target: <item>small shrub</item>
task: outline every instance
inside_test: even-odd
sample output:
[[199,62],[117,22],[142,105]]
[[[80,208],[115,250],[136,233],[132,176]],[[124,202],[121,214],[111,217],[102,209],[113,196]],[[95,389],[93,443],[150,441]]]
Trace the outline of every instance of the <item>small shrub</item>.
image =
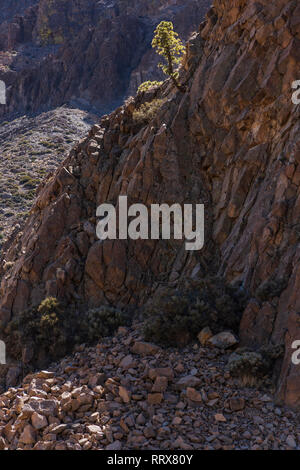
[[210,327],[215,334],[226,329],[237,331],[244,306],[244,302],[245,298],[240,296],[237,290],[225,284],[224,280],[217,278],[208,278],[200,281],[187,288],[177,289],[166,289],[156,294],[153,299],[149,302],[144,311],[145,315],[144,334],[146,339],[167,346],[182,346],[195,338],[202,328],[206,327]]
[[232,377],[237,378],[241,385],[244,386],[254,387],[262,384],[268,380],[272,373],[275,361],[283,355],[284,349],[283,345],[277,346],[266,346],[261,348],[257,351],[253,351],[245,349],[240,349],[234,352],[230,357],[227,366]]
[[129,320],[127,315],[120,310],[113,307],[104,305],[96,309],[90,310],[81,314],[75,307],[69,307],[67,308],[60,304],[56,298],[48,297],[37,307],[28,309],[8,325],[6,333],[15,341],[14,349],[20,353],[25,345],[30,345],[34,349],[36,357],[46,357],[50,359],[56,359],[61,357],[73,349],[76,344],[89,343],[95,342],[102,337],[110,335],[120,326],[128,324]]
[[149,91],[149,90],[157,88],[163,84],[163,82],[161,81],[147,81],[143,83],[138,87],[138,88],[137,92],[140,93]]
[[242,386],[246,386],[253,387],[259,384],[260,381],[266,376],[268,368],[267,364],[264,360],[262,355],[257,352],[248,352],[237,353],[233,353],[230,357],[228,364],[228,368],[230,373],[232,377],[237,378]]
[[[10,270],[14,265],[16,263],[9,261],[4,261],[3,267],[3,271],[6,272]],[[3,234],[0,233],[0,237],[1,239],[1,234],[3,238]]]
[[80,326],[80,331],[79,342],[83,342],[92,343],[96,341],[101,337],[110,336],[120,326],[128,324],[129,320],[124,312],[115,308],[110,306],[105,305],[98,308],[93,309],[89,310],[85,316],[84,315],[83,321]]
[[39,351],[43,350],[48,355],[55,357],[65,353],[68,348],[67,334],[66,333],[65,328],[67,321],[67,314],[55,298],[50,297],[47,298],[36,308],[29,309],[23,312],[17,320],[15,320],[11,328],[16,331],[21,345],[29,344],[33,344]]
[[164,104],[165,100],[160,99],[156,99],[149,102],[147,102],[143,104],[137,109],[133,112],[132,117],[133,115],[133,120],[138,124],[146,124],[150,122],[157,114],[159,110],[162,106]]

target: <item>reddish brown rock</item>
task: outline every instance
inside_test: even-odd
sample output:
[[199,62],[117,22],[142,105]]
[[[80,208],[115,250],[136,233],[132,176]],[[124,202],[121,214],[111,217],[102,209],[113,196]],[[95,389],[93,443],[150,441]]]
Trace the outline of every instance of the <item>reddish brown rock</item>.
[[140,341],[136,341],[131,349],[132,352],[143,356],[150,355],[154,355],[158,352],[160,348],[157,346],[153,344]]
[[[300,338],[299,312],[300,266],[299,232],[300,198],[299,194],[300,172],[299,107],[292,104],[292,82],[299,79],[299,27],[295,16],[296,2],[280,0],[276,2],[231,0],[230,4],[216,1],[207,18],[188,45],[182,78],[186,83],[187,91],[184,95],[166,84],[162,90],[138,97],[102,119],[99,126],[75,147],[62,165],[41,190],[21,237],[14,241],[5,255],[6,261],[14,263],[11,271],[2,276],[0,313],[3,327],[23,309],[51,294],[75,304],[80,299],[87,308],[109,302],[116,305],[143,305],[162,284],[202,277],[216,272],[229,282],[240,285],[241,293],[248,291],[249,301],[242,319],[240,335],[243,346],[285,345],[285,357],[279,363],[278,400],[299,407],[299,373],[296,365],[291,364],[291,344]],[[160,240],[137,241],[129,240],[98,242],[92,228],[96,226],[96,208],[100,203],[109,201],[116,205],[120,194],[128,196],[128,203],[204,203],[206,210],[205,248],[199,253],[188,253],[184,248],[184,240],[175,240],[169,245]],[[144,101],[156,97],[167,100],[149,125],[135,121],[132,111]],[[83,250],[82,233],[88,246]],[[67,185],[60,178],[67,175]],[[95,140],[100,145],[96,153]],[[14,354],[13,345],[8,350]]]
[[243,398],[237,397],[233,397],[229,399],[229,401],[230,409],[233,411],[240,411],[244,409],[245,407],[245,401]]
[[45,428],[48,424],[47,419],[46,417],[35,412],[34,412],[31,417],[32,424],[34,428],[35,429],[37,430]]
[[34,444],[36,441],[36,436],[34,430],[31,425],[26,425],[24,430],[19,439],[20,442],[24,444]]
[[161,393],[150,393],[152,394],[148,394],[148,403],[151,405],[158,405],[162,402],[163,398],[163,394]]
[[152,392],[165,392],[168,386],[168,381],[167,377],[165,377],[161,376],[156,378],[152,388]]
[[[210,5],[211,0],[158,0],[154,2],[135,0],[129,2],[104,0],[100,2],[96,0],[52,0],[50,5],[47,0],[0,0],[0,49],[5,52],[0,58],[0,77],[9,86],[7,106],[1,106],[0,116],[10,113],[37,111],[42,107],[56,107],[69,102],[81,106],[98,108],[100,112],[111,110],[123,101],[124,97],[136,93],[137,87],[144,81],[161,77],[157,68],[157,59],[151,49],[151,37],[157,23],[167,18],[173,21],[181,36],[187,39],[190,33],[196,29]],[[19,50],[17,55],[11,53],[15,50]]]
[[202,398],[201,393],[196,390],[196,389],[189,387],[188,387],[186,391],[187,398],[192,401],[195,402],[200,403],[202,402]]
[[152,367],[149,371],[149,378],[153,380],[154,380],[159,377],[165,377],[169,379],[167,380],[173,380],[174,376],[174,373],[172,369],[167,367],[165,368],[160,368],[152,369]]

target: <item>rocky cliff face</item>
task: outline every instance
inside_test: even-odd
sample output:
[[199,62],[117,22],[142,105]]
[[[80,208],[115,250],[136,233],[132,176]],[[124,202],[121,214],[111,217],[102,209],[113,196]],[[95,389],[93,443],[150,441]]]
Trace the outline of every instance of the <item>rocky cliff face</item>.
[[[300,377],[299,367],[291,363],[291,343],[300,338],[299,310],[300,268],[299,220],[300,212],[300,108],[291,102],[291,83],[300,77],[300,7],[296,1],[278,0],[275,4],[268,1],[216,0],[205,21],[189,43],[182,79],[187,82],[187,93],[181,94],[167,84],[155,95],[139,96],[103,119],[73,150],[54,175],[49,178],[41,188],[24,232],[19,234],[4,259],[11,264],[2,279],[0,315],[3,327],[29,305],[37,304],[47,296],[63,297],[73,304],[80,300],[91,307],[107,302],[117,304],[142,304],[163,284],[175,285],[182,278],[199,278],[210,273],[216,273],[232,283],[239,283],[251,295],[240,325],[240,336],[243,344],[258,347],[262,345],[285,343],[285,354],[278,383],[277,398],[292,406],[299,406]],[[96,208],[102,202],[117,203],[118,195],[128,195],[128,203],[204,203],[206,208],[206,240],[204,249],[199,253],[188,253],[182,241],[98,241],[95,236]],[[142,103],[155,98],[163,99],[162,105],[155,118],[148,124],[136,120],[134,112]]]
[[[0,77],[8,85],[7,106],[1,106],[0,117],[18,113],[27,113],[55,107],[68,103],[81,107],[98,110],[100,114],[110,111],[120,104],[128,93],[135,93],[138,85],[147,79],[158,78],[156,62],[151,51],[151,41],[156,24],[163,19],[173,20],[182,37],[186,39],[197,27],[211,3],[210,0],[155,0],[149,1],[117,0],[112,1],[80,0],[41,0],[26,2],[14,2],[3,10],[2,22],[0,26]],[[13,11],[17,15],[12,18]]]
[[1,0],[0,3],[0,22],[8,21],[15,17],[18,14],[23,14],[26,9],[31,6],[37,3],[39,1],[37,0],[10,0],[9,2],[5,0]]

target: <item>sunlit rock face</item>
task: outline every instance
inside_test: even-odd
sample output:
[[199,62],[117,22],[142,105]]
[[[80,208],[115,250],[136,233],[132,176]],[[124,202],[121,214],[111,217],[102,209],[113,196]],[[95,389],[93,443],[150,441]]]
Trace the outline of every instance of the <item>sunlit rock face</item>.
[[[113,1],[81,0],[44,0],[24,2],[10,2],[10,8],[4,8],[2,23],[0,15],[0,79],[5,80],[9,88],[7,107],[0,108],[0,116],[36,111],[69,103],[82,108],[95,109],[101,114],[112,110],[130,94],[135,94],[137,88],[142,81],[160,78],[155,55],[151,50],[151,41],[155,27],[160,20],[171,20],[184,40],[197,28],[211,4],[211,0],[156,0],[150,1],[117,0]],[[3,22],[4,16],[8,20]]]

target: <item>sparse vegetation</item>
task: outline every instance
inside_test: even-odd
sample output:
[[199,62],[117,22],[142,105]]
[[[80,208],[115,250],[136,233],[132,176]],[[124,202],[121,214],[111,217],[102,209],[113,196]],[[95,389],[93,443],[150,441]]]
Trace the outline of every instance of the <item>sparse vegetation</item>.
[[284,346],[272,346],[270,347],[263,347],[256,351],[252,351],[245,348],[242,348],[236,351],[230,356],[227,367],[232,377],[237,378],[239,382],[242,386],[256,387],[267,381],[270,377],[273,370],[274,362],[282,356],[284,351]]
[[120,326],[128,324],[128,318],[126,314],[122,311],[118,309],[111,306],[103,305],[101,307],[89,310],[85,316],[84,315],[83,321],[80,325],[80,334],[77,338],[77,342],[81,342],[92,343],[102,337],[105,337],[110,335]]
[[1,149],[0,176],[0,222],[3,226],[1,245],[7,240],[16,227],[22,226],[36,195],[36,190],[44,176],[55,169],[75,142],[86,133],[92,122],[85,112],[63,108],[58,108],[57,110],[44,113],[34,117],[24,116],[7,123],[0,123],[0,141]]
[[163,82],[161,81],[146,81],[140,85],[138,89],[138,93],[146,92],[152,89],[158,88],[158,87],[162,85]]
[[167,289],[154,296],[145,309],[145,322],[144,333],[147,340],[153,341],[159,344],[169,346],[182,346],[195,338],[201,329],[208,326],[216,333],[228,328],[236,331],[239,325],[241,314],[243,310],[245,297],[240,295],[238,291],[234,288],[225,284],[222,279],[212,278],[200,280],[197,284],[184,289]]
[[147,102],[143,104],[137,109],[133,112],[133,119],[136,123],[141,124],[146,124],[150,122],[156,115],[159,110],[162,106],[164,104],[165,100],[161,99],[156,99],[149,102]]
[[96,309],[90,310],[82,314],[73,306],[64,306],[55,297],[48,297],[37,307],[30,308],[25,311],[8,325],[6,329],[14,340],[20,351],[26,345],[30,345],[38,356],[41,356],[55,359],[61,357],[68,352],[77,344],[88,343],[92,343],[103,337],[110,335],[120,326],[128,323],[128,318],[125,313],[118,309],[110,306],[104,305]]

